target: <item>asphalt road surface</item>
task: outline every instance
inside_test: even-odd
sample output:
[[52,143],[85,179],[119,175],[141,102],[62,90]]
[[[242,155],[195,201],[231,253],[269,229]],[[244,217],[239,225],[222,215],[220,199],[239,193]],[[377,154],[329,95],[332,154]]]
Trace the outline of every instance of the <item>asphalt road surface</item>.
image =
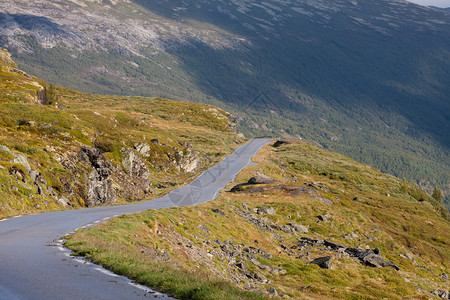
[[146,210],[180,206],[194,205],[214,200],[222,188],[233,180],[237,173],[250,163],[252,158],[262,146],[268,143],[271,139],[256,139],[240,147],[220,163],[207,170],[191,183],[177,189],[161,198],[139,203],[128,205],[101,207],[27,215],[0,220],[0,299],[10,300],[21,299],[86,299],[147,299],[160,298],[171,299],[168,295],[161,294],[143,286],[137,285],[124,277],[116,275],[94,264],[70,256],[70,252],[62,247],[60,237],[72,232],[77,229],[86,226],[92,226],[118,215],[134,213]]

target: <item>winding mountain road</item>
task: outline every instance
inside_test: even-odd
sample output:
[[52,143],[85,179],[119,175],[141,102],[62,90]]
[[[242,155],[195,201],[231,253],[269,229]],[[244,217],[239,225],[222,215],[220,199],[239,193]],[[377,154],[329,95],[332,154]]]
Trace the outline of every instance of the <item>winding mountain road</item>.
[[22,216],[0,220],[0,300],[33,299],[144,299],[160,298],[171,299],[166,295],[160,294],[147,288],[133,283],[125,277],[118,276],[98,266],[70,256],[70,252],[62,247],[60,237],[65,235],[85,226],[92,226],[118,215],[136,213],[144,210],[201,204],[215,199],[220,191],[233,180],[237,173],[250,163],[252,158],[262,146],[268,143],[271,139],[256,139],[240,147],[220,163],[207,170],[190,183],[173,191],[161,198],[135,204],[62,211]]

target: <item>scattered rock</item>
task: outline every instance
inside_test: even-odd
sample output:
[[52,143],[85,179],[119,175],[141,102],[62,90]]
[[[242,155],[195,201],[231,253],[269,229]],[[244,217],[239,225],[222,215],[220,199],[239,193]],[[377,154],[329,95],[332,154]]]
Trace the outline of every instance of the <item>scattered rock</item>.
[[310,194],[314,199],[315,197],[315,199],[327,204],[333,205],[333,202],[330,200],[326,198],[320,197],[315,194]]
[[257,176],[251,177],[248,182],[250,184],[270,184],[276,182],[275,180],[268,177],[263,176],[259,175]]
[[31,166],[30,166],[26,156],[22,154],[18,153],[13,153],[13,154],[15,158],[10,162],[20,164],[24,166],[27,171],[30,172],[31,170]]
[[320,215],[316,217],[321,221],[326,222],[331,218],[331,214],[330,216],[328,213],[324,215]]
[[134,147],[139,153],[145,157],[148,157],[149,155],[149,153],[148,153],[151,149],[149,145],[148,144],[144,142],[145,143],[136,143],[134,146]]
[[261,208],[257,208],[257,214],[260,215],[268,214],[269,215],[275,215],[276,213],[275,209],[270,207],[259,207]]
[[366,265],[373,267],[392,267],[397,270],[401,270],[400,269],[394,262],[385,260],[379,255],[374,254],[370,254],[365,256],[364,256],[362,260]]
[[206,233],[210,233],[209,232],[208,228],[204,225],[199,225],[198,228],[202,230]]
[[220,215],[224,216],[225,214],[223,211],[217,208],[213,208],[215,209],[212,209],[212,211]]
[[159,145],[160,143],[158,139],[151,139],[151,142],[154,144]]
[[268,289],[268,293],[273,296],[276,297],[278,296],[278,294],[277,290],[273,287],[272,287]]
[[259,273],[255,273],[253,277],[255,279],[261,282],[262,283],[267,283],[268,281],[268,279],[263,274]]
[[448,281],[448,275],[446,273],[442,273],[440,276],[445,282]]
[[353,201],[360,201],[360,198],[359,197],[355,197],[354,196]]
[[322,184],[314,182],[307,184],[309,187],[313,187],[313,188],[321,190],[325,192],[328,192],[329,191],[328,187]]
[[324,240],[316,240],[304,237],[299,240],[298,246],[302,249],[306,246],[325,247],[329,250],[341,253],[345,253],[351,257],[356,258],[362,263],[369,266],[374,267],[392,267],[397,270],[401,270],[393,261],[388,261],[381,257],[381,253],[379,248],[372,249],[366,249],[366,250],[348,247],[340,244],[334,243],[330,241]]
[[307,233],[309,232],[308,228],[303,225],[301,225],[294,223],[289,223],[284,227],[288,226],[292,228],[294,228],[292,229],[299,233]]
[[277,141],[273,144],[273,147],[277,148],[283,145],[293,144],[292,143],[291,141],[283,140],[279,140]]
[[39,127],[44,129],[52,127],[52,124],[50,123],[43,123],[40,125],[41,126]]
[[445,289],[437,289],[430,292],[435,295],[440,297],[441,298],[446,300],[450,299],[449,296],[449,291]]
[[69,205],[69,201],[68,199],[64,197],[61,197],[57,199],[58,204],[59,203],[65,207]]
[[366,265],[373,267],[392,267],[397,270],[401,270],[400,269],[394,262],[385,260],[385,259],[381,257],[381,254],[379,249],[377,248],[373,250],[367,249],[368,250],[364,250],[353,248],[346,248],[345,251],[347,253],[352,257],[358,258],[360,261]]
[[7,146],[1,145],[0,146],[0,151],[3,151],[8,152],[12,154],[13,153]]
[[415,260],[410,253],[406,253],[405,256],[406,258],[414,262],[415,262]]
[[320,268],[327,269],[332,269],[333,267],[331,262],[332,258],[332,256],[324,256],[326,257],[321,257],[317,258],[310,262],[308,263],[313,264],[315,264],[319,266]]

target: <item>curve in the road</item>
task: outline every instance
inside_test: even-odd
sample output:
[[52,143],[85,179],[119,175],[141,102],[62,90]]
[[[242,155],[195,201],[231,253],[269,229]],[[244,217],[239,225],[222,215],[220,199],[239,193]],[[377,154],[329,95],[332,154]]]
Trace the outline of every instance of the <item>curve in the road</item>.
[[0,299],[10,300],[21,299],[109,299],[142,299],[151,296],[157,298],[171,298],[166,295],[157,293],[145,287],[134,284],[126,278],[115,275],[99,266],[76,259],[70,258],[67,252],[61,246],[59,238],[64,235],[87,225],[94,225],[118,215],[134,213],[146,210],[153,209],[201,204],[215,199],[220,191],[233,180],[237,173],[250,163],[252,158],[262,146],[268,143],[271,139],[257,139],[241,146],[221,162],[206,171],[190,183],[173,191],[161,198],[134,204],[45,213],[11,218],[7,220],[0,220]]

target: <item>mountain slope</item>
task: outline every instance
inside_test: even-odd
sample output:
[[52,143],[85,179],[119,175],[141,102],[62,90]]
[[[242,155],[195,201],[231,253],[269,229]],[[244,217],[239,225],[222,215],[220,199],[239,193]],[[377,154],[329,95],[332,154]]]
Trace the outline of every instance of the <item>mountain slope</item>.
[[[448,288],[450,228],[448,212],[428,194],[415,186],[341,155],[321,149],[304,142],[295,142],[276,147],[272,144],[263,148],[253,160],[259,164],[244,169],[227,191],[223,191],[217,200],[199,206],[154,210],[113,219],[107,223],[70,236],[66,246],[116,272],[129,276],[138,282],[185,299],[248,299],[248,295],[226,295],[230,285],[266,297],[286,295],[294,299],[429,299],[448,298]],[[318,258],[331,259],[328,263],[316,265],[311,262]]]
[[193,178],[210,165],[218,161],[244,141],[237,134],[230,114],[209,105],[195,104],[158,98],[89,95],[64,88],[53,86],[18,69],[7,50],[0,49],[0,217],[43,211],[130,202],[154,198]]
[[450,18],[447,13],[401,1],[382,0],[338,1],[206,1],[187,3],[183,1],[67,1],[16,0],[1,4],[0,31],[1,43],[11,49],[25,70],[51,81],[90,92],[160,96],[211,103],[240,114],[242,131],[251,135],[298,135],[315,140],[327,148],[333,149],[365,162],[373,164],[385,171],[417,182],[431,190],[432,185],[439,185],[446,193],[450,186],[449,130],[450,58]]

